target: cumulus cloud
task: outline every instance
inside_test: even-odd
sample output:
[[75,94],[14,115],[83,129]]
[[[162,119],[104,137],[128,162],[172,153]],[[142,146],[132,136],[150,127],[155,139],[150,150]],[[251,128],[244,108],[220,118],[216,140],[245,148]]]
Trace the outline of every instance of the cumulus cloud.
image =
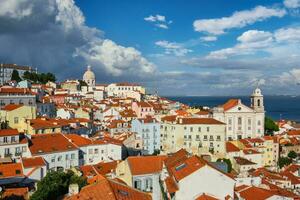
[[295,27],[291,28],[282,28],[276,31],[274,35],[277,41],[280,42],[300,42],[300,27]]
[[224,17],[216,19],[203,19],[195,20],[193,24],[194,28],[195,31],[207,33],[211,34],[216,35],[224,34],[226,30],[234,28],[241,28],[254,23],[258,21],[262,21],[272,17],[283,17],[286,13],[287,12],[283,9],[277,8],[269,8],[262,6],[258,6],[250,10],[239,11],[234,13],[229,17]]
[[169,27],[168,25],[172,23],[172,21],[171,20],[167,21],[165,16],[157,14],[155,15],[151,15],[147,17],[144,18],[144,20],[152,23],[157,27],[164,29],[168,29]]
[[299,68],[297,69],[295,68],[287,72],[284,72],[278,76],[273,77],[271,81],[276,82],[274,83],[279,83],[285,86],[290,86],[299,85],[300,87],[300,70]]
[[164,48],[165,54],[172,54],[178,56],[183,56],[190,52],[192,52],[192,50],[185,48],[181,44],[173,42],[169,42],[165,40],[161,40],[163,41],[159,41],[155,42],[156,45],[162,48]]
[[299,8],[300,6],[300,0],[284,0],[284,3],[285,7],[292,9]]
[[245,55],[254,53],[256,50],[268,47],[273,44],[273,37],[272,33],[264,31],[252,30],[250,30],[245,32],[240,36],[236,39],[240,42],[239,43],[233,47],[223,49],[210,52],[208,56],[206,57],[209,59],[224,59],[230,56],[237,55]]
[[36,67],[41,71],[49,71],[55,73],[60,78],[81,78],[81,71],[83,74],[86,65],[91,64],[97,76],[97,81],[105,81],[110,80],[112,76],[119,76],[119,79],[126,79],[126,77],[131,76],[133,71],[138,72],[141,76],[146,75],[155,71],[155,65],[150,62],[136,49],[132,47],[124,47],[104,37],[102,31],[98,29],[90,27],[85,24],[85,18],[82,12],[75,4],[73,0],[38,0],[34,1],[30,0],[2,0],[0,10],[0,41],[1,45],[0,52],[0,58],[1,62],[10,63],[15,63],[25,65],[30,65]]

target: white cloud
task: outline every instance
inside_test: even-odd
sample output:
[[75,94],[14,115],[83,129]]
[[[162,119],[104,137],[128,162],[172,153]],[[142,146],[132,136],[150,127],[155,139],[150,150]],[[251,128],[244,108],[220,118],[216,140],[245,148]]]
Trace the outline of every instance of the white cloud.
[[299,8],[300,6],[300,0],[284,0],[284,3],[285,7],[292,9]]
[[233,47],[214,51],[210,52],[210,53],[207,57],[207,58],[212,59],[225,59],[230,56],[239,55],[245,55],[254,53],[256,50],[268,47],[273,44],[273,37],[272,33],[263,31],[254,30],[250,30],[245,32],[240,36],[236,39],[240,42],[239,43]]
[[166,21],[166,17],[161,15],[157,15],[159,14],[152,16],[154,15],[151,15],[149,16],[144,18],[145,21],[156,22],[165,22]]
[[210,34],[217,35],[224,34],[226,30],[234,28],[240,28],[254,23],[258,21],[262,21],[267,19],[271,17],[283,17],[286,13],[287,12],[283,9],[275,8],[269,8],[262,6],[258,6],[250,10],[239,11],[234,13],[229,17],[225,17],[217,19],[203,19],[195,20],[193,24],[194,28],[195,31],[208,33]]
[[0,16],[8,16],[12,18],[22,18],[28,16],[32,13],[32,5],[28,5],[27,2],[27,0],[1,0],[0,11]]
[[31,65],[38,68],[41,71],[47,71],[55,73],[60,78],[81,78],[81,72],[85,72],[85,65],[90,64],[97,75],[97,79],[102,81],[109,80],[116,76],[121,80],[125,80],[138,74],[135,78],[137,79],[141,76],[146,76],[153,73],[156,69],[154,64],[150,62],[136,49],[132,47],[125,47],[103,37],[102,31],[96,28],[93,28],[86,25],[84,16],[80,9],[75,5],[74,0],[1,0],[0,13],[0,24],[6,28],[0,29],[0,60],[9,63],[16,63],[22,65]]
[[156,45],[160,47],[164,48],[165,52],[165,54],[173,54],[177,56],[183,56],[190,52],[192,52],[192,50],[185,48],[180,44],[178,43],[173,42],[169,42],[165,40],[161,40],[163,41],[159,41],[155,42]]
[[168,26],[165,24],[155,24],[157,27],[165,29],[168,29]]
[[174,22],[170,20],[168,21],[167,21],[165,16],[157,14],[155,15],[151,15],[147,17],[144,18],[144,20],[149,22],[154,23],[155,26],[163,29],[168,29],[168,27],[169,29],[168,24],[170,24]]
[[275,32],[274,36],[278,42],[300,42],[300,27],[296,27],[292,28],[282,28],[276,31]]
[[135,73],[136,75],[151,74],[155,71],[155,66],[142,57],[141,53],[135,49],[131,47],[125,47],[118,45],[114,42],[110,40],[106,39],[104,41],[100,40],[97,40],[87,45],[77,49],[76,56],[81,56],[86,59],[88,63],[92,63],[97,66],[98,65],[103,65],[106,70],[111,74],[115,76],[119,76],[124,74]]
[[281,75],[277,76],[276,76],[271,80],[274,82],[278,83],[278,82],[283,85],[289,86],[293,86],[298,85],[300,84],[300,69],[297,69],[295,68],[287,72],[283,72]]
[[217,37],[215,36],[204,36],[200,38],[202,42],[203,41],[207,42],[216,41],[217,39]]

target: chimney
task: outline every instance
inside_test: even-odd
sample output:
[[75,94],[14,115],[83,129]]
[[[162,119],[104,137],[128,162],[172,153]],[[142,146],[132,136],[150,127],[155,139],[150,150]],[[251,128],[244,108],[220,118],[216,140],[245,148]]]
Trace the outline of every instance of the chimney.
[[68,195],[70,196],[75,195],[79,193],[79,185],[77,184],[70,184],[69,186]]

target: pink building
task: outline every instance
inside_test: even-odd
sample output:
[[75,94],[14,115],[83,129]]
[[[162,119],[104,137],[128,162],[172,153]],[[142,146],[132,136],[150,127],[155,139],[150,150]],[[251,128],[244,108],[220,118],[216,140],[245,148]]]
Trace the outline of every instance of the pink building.
[[132,105],[132,110],[135,111],[136,114],[138,118],[145,118],[147,116],[154,116],[155,112],[153,106],[150,104],[146,102],[142,101],[140,102],[133,102]]

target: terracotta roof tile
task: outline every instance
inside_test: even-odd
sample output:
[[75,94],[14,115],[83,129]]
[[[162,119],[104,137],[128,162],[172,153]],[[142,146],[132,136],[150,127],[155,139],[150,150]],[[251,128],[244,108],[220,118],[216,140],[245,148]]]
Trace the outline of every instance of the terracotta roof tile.
[[45,166],[46,164],[46,163],[42,157],[33,157],[29,158],[22,158],[23,167],[25,168],[29,168],[38,167]]
[[149,174],[159,173],[162,169],[164,159],[166,159],[166,156],[136,156],[134,157],[128,157],[127,159],[132,175],[136,175]]
[[226,142],[226,151],[229,152],[238,152],[241,150],[239,148],[230,142]]
[[57,133],[55,134],[50,134],[34,135],[32,136],[31,141],[30,150],[33,155],[56,152],[64,151],[68,151],[77,149],[63,134]]
[[24,187],[20,188],[9,188],[5,189],[5,191],[3,193],[1,197],[4,199],[11,199],[9,198],[15,199],[19,199],[17,198],[13,198],[12,196],[16,197],[17,196],[24,199],[25,200],[29,199],[28,193],[29,191],[27,187]]
[[240,99],[231,99],[229,100],[224,104],[222,106],[224,110],[225,111],[226,111],[236,106],[237,104],[238,106],[239,100]]
[[17,109],[21,107],[23,107],[23,105],[21,104],[9,104],[7,105],[1,109],[7,111],[12,111]]
[[19,135],[19,133],[17,129],[3,129],[1,130],[0,131],[0,136],[14,136]]
[[0,164],[0,179],[14,177],[23,177],[24,175],[23,176],[23,171],[22,164],[20,163],[10,163],[6,164]]

